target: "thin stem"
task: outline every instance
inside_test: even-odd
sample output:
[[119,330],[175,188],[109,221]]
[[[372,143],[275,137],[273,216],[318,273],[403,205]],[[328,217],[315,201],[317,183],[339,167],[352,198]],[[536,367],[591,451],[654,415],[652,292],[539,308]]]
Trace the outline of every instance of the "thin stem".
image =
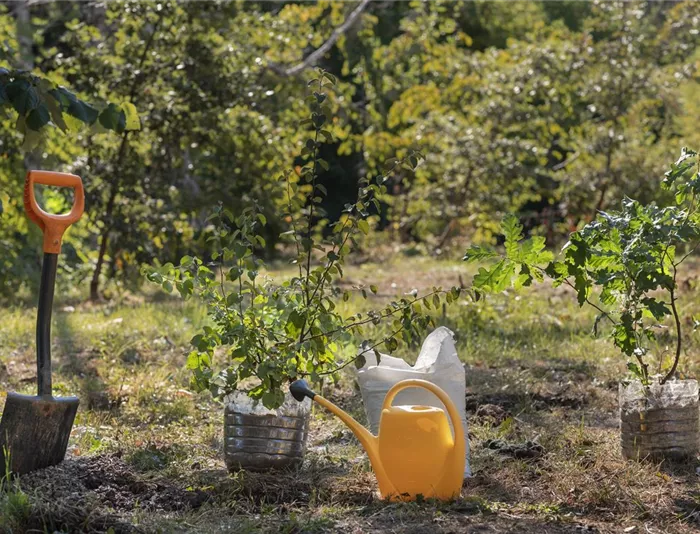
[[[315,147],[314,145],[313,161],[312,180],[311,184],[312,188],[311,193],[311,199],[309,207],[307,226],[307,239],[311,240],[311,236],[313,229],[313,223],[314,207],[315,203],[314,199],[316,179],[318,154],[317,155],[318,130],[316,130],[314,139]],[[305,288],[307,301],[307,305],[310,304],[310,291],[308,285],[310,274],[311,259],[313,251],[313,248],[309,243],[308,248],[306,262],[306,281]]]
[[[600,312],[601,316],[607,319],[614,325],[618,324],[607,312],[591,301],[587,296],[585,299],[586,303],[595,309]],[[563,282],[576,291],[575,285],[567,278],[563,278]],[[544,274],[546,274],[545,269],[536,265],[529,266],[535,268]]]
[[[357,360],[361,356],[376,349],[378,347],[386,343],[391,339],[392,339],[405,329],[404,325],[400,328],[384,338],[384,339],[365,349],[354,357],[350,359],[346,362],[332,370],[317,373],[318,376],[322,376],[329,375],[333,374],[341,370]],[[305,376],[311,373],[303,373],[302,376]]]
[[[695,194],[693,191],[690,201],[690,205],[687,212],[683,225],[684,226],[687,224],[690,218],[693,213],[693,209],[695,201]],[[698,241],[692,249],[682,257],[679,261],[674,264],[671,262],[675,268],[682,263],[700,246],[700,241]],[[700,161],[698,164],[698,173],[700,173]],[[666,249],[668,251],[668,245]],[[670,256],[668,260],[671,260]]]
[[[354,218],[349,215],[344,221],[339,233],[345,233],[339,247],[337,242],[334,244],[332,250],[336,255],[340,256],[340,252],[346,244],[351,235],[352,231],[357,227],[357,218]],[[335,264],[340,263],[338,259],[333,260],[329,260],[311,296],[311,300],[312,302],[318,292],[324,290],[326,275]],[[362,192],[362,184],[358,190],[357,203],[366,202],[368,197],[363,197]],[[394,172],[397,167],[406,160],[402,160],[391,166],[393,167],[382,176],[386,176]],[[349,229],[347,226],[348,221],[353,221]],[[303,331],[300,339],[304,339],[304,335]]]
[[242,265],[242,261],[239,257],[238,262],[239,274],[238,272],[239,293],[238,297],[239,303],[239,313],[242,322],[244,320],[243,303],[243,290],[242,277],[243,277],[242,273],[243,269]]
[[220,233],[217,228],[217,233],[219,248],[219,259],[220,257],[219,263],[220,285],[221,293],[223,301],[223,309],[225,314],[227,318],[230,318],[230,312],[228,306],[228,296],[225,289],[224,262],[223,244]]
[[[305,339],[306,342],[313,340],[319,337],[332,335],[342,331],[346,331],[366,324],[377,320],[377,316],[372,316],[372,317],[346,325],[334,329]],[[391,312],[379,315],[379,319],[380,321],[397,313],[405,310],[409,308],[415,303],[427,299],[433,295],[447,293],[445,290],[435,290],[420,298],[416,298],[405,305],[391,310]]]
[[292,208],[291,192],[290,189],[289,174],[288,173],[286,179],[287,189],[287,193],[289,214],[290,218],[297,255],[296,254],[298,269],[299,267],[299,275],[300,281],[303,277],[302,266],[299,260],[301,256],[301,252],[296,225],[294,218],[294,211]]
[[674,264],[676,267],[682,263],[691,255],[697,250],[700,245],[700,241],[698,241],[689,252],[684,255],[679,261]]
[[682,343],[682,334],[680,318],[677,310],[675,292],[677,270],[674,264],[673,269],[674,273],[672,285],[670,289],[671,306],[674,318],[676,330],[676,350],[673,364],[671,369],[661,381],[661,384],[665,384],[676,372],[681,353]]
[[647,384],[649,379],[648,364],[644,362],[640,354],[634,353],[635,357],[640,365],[641,375],[641,380],[643,384]]
[[[586,303],[594,308],[601,313],[601,315],[610,321],[614,325],[618,324],[609,314],[609,313],[604,310],[594,303],[590,301],[591,300],[586,296],[585,301]],[[565,279],[565,283],[571,287],[571,288],[575,289],[575,286],[567,279]]]
[[[314,143],[314,148],[312,158],[313,164],[312,171],[310,200],[307,225],[307,246],[308,248],[306,262],[306,276],[303,282],[303,288],[306,298],[306,302],[307,308],[311,309],[310,278],[311,259],[314,249],[311,243],[311,236],[313,229],[313,218],[315,201],[316,185],[316,181],[318,169],[318,143],[320,127],[315,126]],[[299,340],[301,344],[304,340],[304,332],[308,322],[308,310],[304,317],[300,332]],[[318,82],[319,88],[319,93],[323,88],[323,81],[324,77],[321,75]]]
[[[337,260],[329,260],[326,267],[323,272],[311,296],[311,301],[313,301],[317,293],[322,290],[325,285],[325,279],[326,275],[329,271],[332,266],[337,263]],[[338,250],[342,249],[345,245],[350,235],[351,227],[345,235],[341,244]],[[304,340],[306,334],[310,333],[308,332],[304,333],[303,329],[302,327],[302,332],[299,340]],[[344,223],[343,229],[340,231],[344,231],[348,218]],[[334,253],[336,251],[335,246],[333,248]],[[317,306],[314,311],[318,310],[318,306]],[[305,328],[306,324],[303,325]]]
[[[312,301],[316,295],[324,286],[325,276],[333,265],[338,262],[336,260],[329,260],[311,296]],[[355,225],[353,224],[352,226],[345,235],[338,249],[335,248],[335,244],[332,250],[334,252],[341,249],[346,243],[350,235],[350,232]],[[341,228],[341,232],[344,231],[347,223],[348,217]]]

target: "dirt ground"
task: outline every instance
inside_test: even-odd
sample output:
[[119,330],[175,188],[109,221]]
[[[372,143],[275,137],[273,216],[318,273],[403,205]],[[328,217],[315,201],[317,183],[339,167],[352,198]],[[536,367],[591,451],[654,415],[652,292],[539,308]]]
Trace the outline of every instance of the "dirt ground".
[[[474,367],[469,369],[468,405],[474,476],[464,482],[462,498],[450,503],[387,504],[378,499],[376,484],[366,457],[348,428],[317,410],[312,425],[306,462],[298,471],[275,473],[226,473],[219,441],[206,458],[173,449],[183,444],[163,442],[136,452],[116,445],[114,451],[70,457],[62,464],[21,478],[21,488],[31,498],[32,510],[24,532],[227,532],[460,533],[694,532],[700,528],[700,494],[694,465],[668,467],[624,462],[618,454],[614,387],[606,384],[595,386],[583,378],[581,369],[559,369],[558,381],[541,383],[539,369],[514,366],[507,371]],[[361,419],[363,410],[354,391],[347,387],[328,396]],[[528,377],[538,377],[536,392],[500,385],[527,382]],[[562,384],[561,377],[573,379]]]

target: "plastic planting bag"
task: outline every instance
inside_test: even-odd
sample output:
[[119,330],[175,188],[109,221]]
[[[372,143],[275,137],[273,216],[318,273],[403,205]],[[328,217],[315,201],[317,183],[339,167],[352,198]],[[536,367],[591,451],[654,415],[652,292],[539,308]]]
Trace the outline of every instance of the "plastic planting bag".
[[[377,434],[383,402],[390,388],[398,382],[407,379],[422,379],[433,383],[445,391],[455,405],[460,415],[465,432],[466,450],[465,477],[471,476],[469,457],[469,444],[465,402],[466,391],[464,366],[458,357],[453,338],[453,332],[445,327],[439,327],[425,339],[415,365],[411,366],[402,359],[383,354],[378,366],[374,352],[365,353],[366,363],[358,372],[358,380],[368,421],[372,432]],[[446,409],[437,397],[424,389],[410,388],[398,393],[393,405],[426,405]]]

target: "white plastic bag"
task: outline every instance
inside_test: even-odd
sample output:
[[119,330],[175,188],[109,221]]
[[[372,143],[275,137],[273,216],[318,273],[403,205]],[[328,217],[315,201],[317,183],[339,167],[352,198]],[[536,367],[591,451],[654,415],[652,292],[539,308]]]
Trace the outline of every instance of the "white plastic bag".
[[[465,402],[466,390],[464,367],[457,354],[452,331],[445,327],[439,327],[426,338],[422,346],[418,359],[413,367],[402,359],[383,354],[378,366],[374,352],[365,353],[366,362],[358,373],[358,380],[368,421],[372,432],[376,434],[379,427],[382,405],[388,391],[397,382],[407,379],[422,379],[433,383],[445,391],[455,405],[460,415],[465,433],[466,448],[465,477],[471,476],[469,457],[469,444]],[[398,393],[394,405],[426,405],[446,409],[441,401],[427,390],[416,388],[409,388]]]

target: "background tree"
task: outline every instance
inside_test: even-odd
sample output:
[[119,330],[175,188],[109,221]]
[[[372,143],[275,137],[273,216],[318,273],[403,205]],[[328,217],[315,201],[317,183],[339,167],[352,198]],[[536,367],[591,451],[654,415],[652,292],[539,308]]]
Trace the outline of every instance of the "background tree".
[[[528,232],[545,233],[554,240],[626,194],[648,201],[659,194],[653,184],[661,163],[698,135],[692,117],[698,106],[697,78],[699,3],[634,2],[355,2],[140,2],[122,0],[114,2],[63,2],[0,6],[0,89],[12,83],[11,98],[0,91],[0,118],[3,127],[0,190],[6,213],[0,219],[0,291],[6,294],[33,277],[23,264],[35,264],[37,232],[27,229],[17,200],[26,165],[73,171],[85,178],[90,216],[67,239],[71,283],[87,286],[93,299],[138,282],[139,265],[157,260],[166,262],[188,252],[206,258],[207,216],[219,200],[236,213],[257,198],[267,219],[265,255],[289,256],[289,246],[276,238],[284,224],[284,192],[277,179],[276,161],[292,164],[305,139],[295,125],[305,112],[298,103],[309,67],[320,67],[338,77],[332,112],[340,119],[327,127],[335,140],[321,148],[328,165],[317,178],[328,191],[316,216],[335,218],[354,197],[359,179],[381,172],[389,158],[403,158],[414,148],[427,155],[417,171],[402,169],[394,175],[371,218],[390,240],[425,244],[430,252],[447,251],[454,240],[491,241],[503,212],[517,212]],[[59,209],[65,200],[47,190],[44,200]],[[31,56],[32,72],[22,71],[19,60]],[[62,135],[62,120],[73,134]]]

